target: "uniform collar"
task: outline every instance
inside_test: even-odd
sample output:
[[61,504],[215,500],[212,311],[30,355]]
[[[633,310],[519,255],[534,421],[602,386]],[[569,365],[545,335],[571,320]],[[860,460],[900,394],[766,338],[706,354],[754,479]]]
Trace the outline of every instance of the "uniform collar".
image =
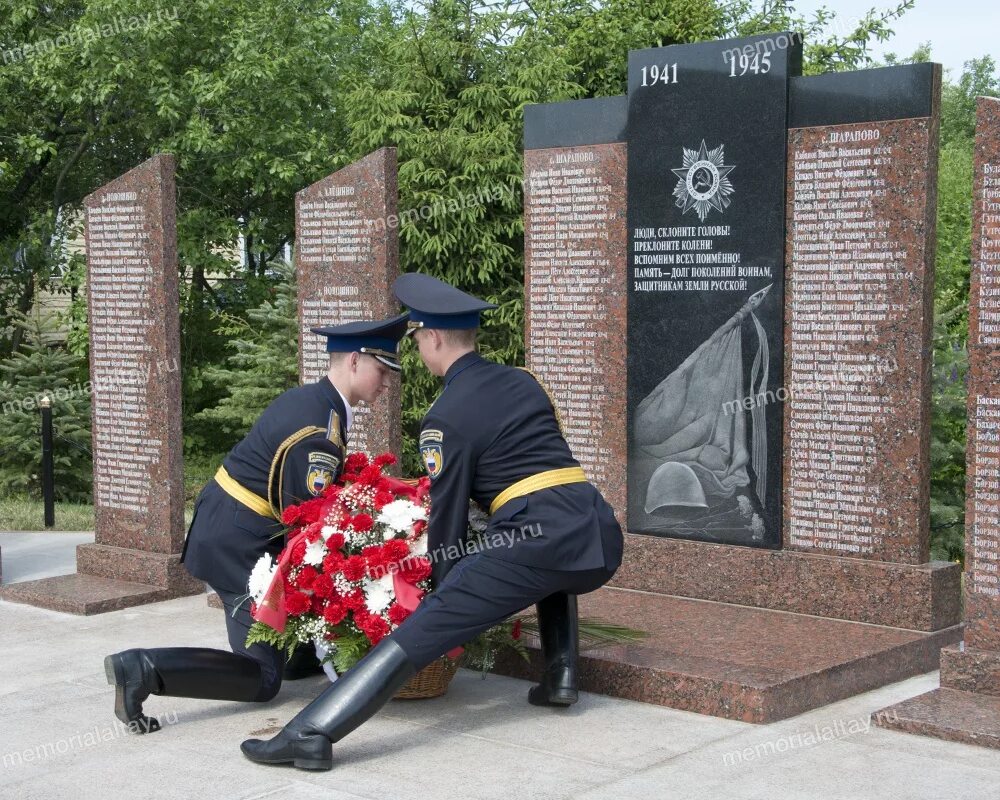
[[463,355],[454,362],[448,369],[445,374],[444,379],[446,386],[461,372],[465,369],[484,360],[477,352],[473,351]]
[[353,422],[353,410],[342,393],[337,388],[329,379],[326,375],[319,382],[322,391],[328,401],[333,408],[341,412],[341,423],[343,427],[342,435],[346,442],[346,435],[350,428]]

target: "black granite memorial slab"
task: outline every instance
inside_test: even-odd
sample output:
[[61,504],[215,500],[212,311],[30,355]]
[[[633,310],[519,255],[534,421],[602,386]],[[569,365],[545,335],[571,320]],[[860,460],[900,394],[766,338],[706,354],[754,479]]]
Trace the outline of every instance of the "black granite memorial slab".
[[801,39],[787,32],[763,36],[635,51],[629,57],[628,132],[628,528],[631,532],[762,547],[781,546],[782,419],[780,402],[773,401],[782,383],[783,341],[782,335],[786,141],[789,78],[801,70]]

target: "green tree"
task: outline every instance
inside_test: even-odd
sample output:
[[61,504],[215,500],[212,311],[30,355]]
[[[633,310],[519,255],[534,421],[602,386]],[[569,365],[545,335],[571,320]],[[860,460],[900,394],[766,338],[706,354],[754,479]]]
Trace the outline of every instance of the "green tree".
[[[197,411],[215,406],[222,396],[218,385],[203,379],[205,368],[224,363],[227,352],[219,314],[237,318],[266,298],[272,282],[267,272],[293,236],[293,192],[346,163],[347,122],[342,111],[345,88],[371,67],[361,30],[387,12],[368,0],[307,0],[292,4],[279,0],[203,0],[171,7],[149,0],[59,0],[41,5],[33,0],[0,0],[0,273],[0,358],[20,349],[21,329],[5,324],[13,312],[30,310],[36,289],[55,287],[62,221],[77,219],[84,196],[157,152],[174,152],[178,161],[178,250],[181,275],[182,365],[186,425]],[[203,427],[201,436],[188,439],[191,446],[212,451],[224,448],[226,432]],[[86,323],[81,300],[75,304],[73,351],[85,351]],[[69,285],[79,286],[77,271]]]
[[227,345],[231,352],[224,366],[208,366],[202,374],[202,378],[220,389],[224,394],[216,406],[194,413],[193,418],[198,423],[220,429],[229,438],[229,447],[243,437],[270,402],[284,391],[298,385],[298,328],[294,271],[287,265],[279,264],[274,267],[274,278],[267,299],[247,311],[246,318],[225,315],[220,330],[230,336]]
[[27,493],[37,497],[41,495],[41,453],[39,400],[46,395],[52,401],[55,489],[57,499],[90,502],[92,480],[89,384],[86,377],[87,365],[83,359],[52,343],[59,326],[55,317],[17,315],[14,322],[24,333],[25,348],[0,364],[0,493]]
[[720,4],[724,15],[726,36],[745,36],[785,30],[801,35],[803,47],[803,74],[810,75],[876,66],[869,49],[874,41],[887,41],[893,32],[891,25],[914,7],[916,0],[898,0],[886,8],[871,8],[862,16],[844,25],[835,12],[823,6],[807,17],[795,10],[796,0],[736,0]]
[[[510,41],[511,27],[526,24],[528,19],[509,5],[488,5],[472,0],[436,0],[420,10],[404,9],[398,18],[370,32],[377,68],[372,80],[359,81],[345,103],[353,158],[388,144],[397,146],[399,163],[400,259],[402,270],[427,272],[495,302],[499,309],[487,316],[481,346],[489,357],[511,364],[523,359],[523,245],[521,148],[524,104],[577,97],[582,89],[568,78],[570,68],[560,53],[525,35]],[[417,425],[439,388],[439,382],[421,367],[413,349],[404,348],[403,410],[406,442],[404,472],[420,470],[413,438]]]

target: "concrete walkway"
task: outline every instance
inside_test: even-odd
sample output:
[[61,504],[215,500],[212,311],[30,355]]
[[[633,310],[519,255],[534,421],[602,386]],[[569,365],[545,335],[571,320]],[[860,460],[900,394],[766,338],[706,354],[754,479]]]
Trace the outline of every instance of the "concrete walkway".
[[2,583],[7,584],[73,573],[76,569],[76,548],[79,544],[92,543],[94,539],[94,532],[0,532],[0,551],[3,561]]
[[586,800],[663,799],[780,800],[784,798],[874,800],[996,800],[1000,795],[1000,754],[993,750],[926,739],[868,726],[869,713],[937,686],[937,674],[919,677],[773,725],[757,726],[588,694],[569,710],[536,709],[525,703],[526,682],[460,670],[445,697],[427,701],[395,701],[334,749],[339,762],[332,773],[312,773],[252,765],[237,750],[242,738],[270,735],[327,684],[320,678],[286,684],[275,701],[261,706],[154,696],[145,707],[164,721],[164,730],[147,736],[130,735],[112,716],[113,689],[106,684],[102,666],[104,654],[130,646],[226,646],[221,613],[197,596],[91,617],[76,617],[0,601],[0,798],[132,798],[358,798],[414,800],[560,798]]

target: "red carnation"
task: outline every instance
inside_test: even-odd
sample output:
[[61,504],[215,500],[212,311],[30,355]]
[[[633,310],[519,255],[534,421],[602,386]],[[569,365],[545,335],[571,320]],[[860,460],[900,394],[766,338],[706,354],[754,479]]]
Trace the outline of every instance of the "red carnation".
[[334,589],[332,578],[327,574],[319,574],[312,583],[312,590],[315,596],[326,599],[333,595]]
[[511,635],[514,640],[520,639],[521,635],[522,623],[520,619],[516,619],[512,626]]
[[385,452],[375,457],[373,464],[376,466],[383,467],[397,463],[397,459],[395,455],[389,452]]
[[298,616],[306,613],[310,610],[312,605],[310,596],[298,591],[294,591],[287,594],[285,598],[285,608],[289,615]]
[[339,551],[343,546],[345,542],[345,537],[339,533],[335,533],[330,535],[326,541],[326,545],[329,551]]
[[355,590],[344,596],[342,600],[343,604],[348,610],[356,612],[362,611],[365,607],[365,597],[362,591],[358,590]]
[[342,604],[333,602],[328,602],[322,612],[324,620],[331,625],[336,625],[342,622],[347,613],[347,609]]
[[303,590],[308,590],[312,589],[313,584],[318,574],[315,568],[309,565],[303,567],[295,580],[297,587]]
[[364,558],[358,555],[353,555],[346,560],[342,567],[342,572],[346,579],[350,581],[356,581],[361,579],[365,575],[366,564]]
[[389,624],[380,616],[373,614],[366,615],[356,614],[355,620],[359,627],[373,645],[375,645],[390,632]]
[[299,504],[300,511],[298,525],[302,526],[314,523],[320,520],[326,508],[328,501],[322,497],[317,497]]
[[388,610],[388,615],[391,622],[395,625],[399,625],[410,615],[410,611],[397,603],[393,603]]
[[406,541],[401,539],[392,539],[385,543],[383,549],[387,563],[395,563],[406,558],[410,555],[409,547]]
[[289,527],[294,527],[296,526],[301,515],[301,510],[299,506],[296,505],[287,507],[283,510],[281,520],[283,524]]
[[327,555],[323,561],[323,568],[324,572],[331,575],[341,571],[345,562],[345,558],[339,550],[335,550]]
[[374,522],[371,516],[366,513],[359,513],[352,518],[351,525],[357,532],[367,532],[372,529]]
[[373,502],[375,509],[380,511],[386,505],[394,501],[394,495],[389,491],[381,490],[376,492]]
[[430,561],[424,557],[412,557],[402,561],[400,565],[400,574],[403,580],[409,583],[414,584],[429,577],[432,571],[432,567]]
[[364,468],[359,474],[357,482],[361,484],[370,486],[375,484],[381,476],[381,468],[374,465],[371,465]]
[[366,562],[368,570],[370,576],[375,577],[383,574],[388,562],[386,552],[382,546],[376,545],[364,547],[362,550],[362,556]]
[[350,473],[356,473],[367,467],[369,463],[366,453],[357,452],[349,455],[345,461],[344,467],[344,471]]

